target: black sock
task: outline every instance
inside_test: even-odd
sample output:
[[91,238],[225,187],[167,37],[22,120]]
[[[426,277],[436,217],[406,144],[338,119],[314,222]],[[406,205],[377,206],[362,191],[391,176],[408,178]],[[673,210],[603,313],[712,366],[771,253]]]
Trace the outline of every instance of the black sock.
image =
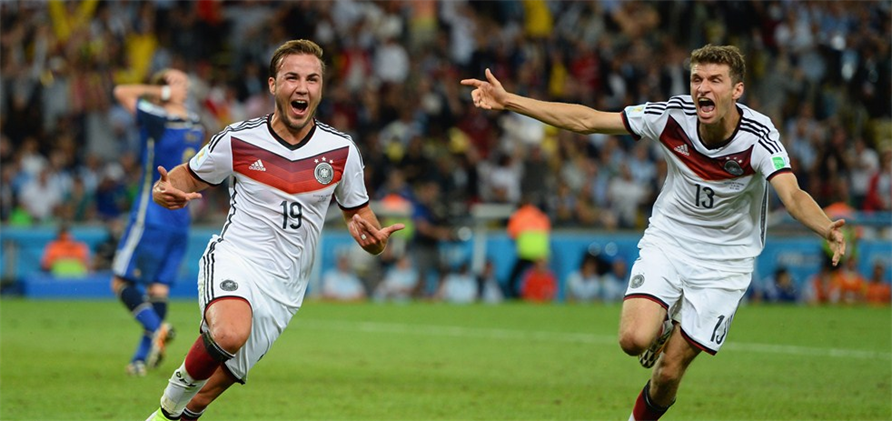
[[165,320],[168,308],[168,301],[167,297],[150,296],[149,300],[153,307],[156,313],[162,321]]
[[131,312],[144,303],[145,303],[144,296],[140,290],[133,284],[128,284],[117,292],[120,300]]

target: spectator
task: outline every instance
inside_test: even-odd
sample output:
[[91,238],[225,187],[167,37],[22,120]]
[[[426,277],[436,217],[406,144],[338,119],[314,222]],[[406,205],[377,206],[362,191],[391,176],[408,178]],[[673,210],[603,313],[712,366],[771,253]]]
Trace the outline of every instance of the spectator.
[[60,185],[52,181],[52,171],[48,166],[39,171],[38,175],[24,185],[20,194],[19,202],[34,220],[40,222],[49,222],[55,217],[59,207],[63,204],[63,200],[65,193]]
[[41,261],[41,266],[43,270],[48,272],[57,277],[84,277],[90,270],[90,251],[88,245],[81,241],[74,239],[67,224],[63,224],[58,228],[57,237],[46,245]]
[[447,273],[444,277],[435,295],[435,299],[446,302],[456,304],[467,304],[475,302],[478,297],[478,289],[477,280],[471,272],[468,263],[462,263],[456,271]]
[[626,279],[628,279],[628,267],[625,260],[619,257],[614,257],[609,264],[609,270],[601,276],[601,299],[605,302],[618,302],[622,301],[626,287]]
[[338,253],[336,258],[337,262],[335,267],[328,270],[322,275],[322,298],[326,300],[345,302],[357,302],[366,300],[367,294],[362,282],[357,275],[351,268],[351,261],[349,257],[346,253]]
[[374,294],[374,299],[379,302],[388,301],[404,302],[419,297],[422,285],[420,281],[419,271],[414,267],[410,256],[403,254],[392,267],[387,270],[381,282],[376,286]]
[[868,211],[892,211],[892,145],[888,145],[882,150],[879,169],[871,176],[865,202],[864,209]]
[[865,301],[868,305],[875,306],[889,306],[892,301],[892,287],[889,282],[885,279],[885,265],[880,261],[876,261],[872,268],[872,273],[869,281],[865,287]]
[[812,305],[820,305],[837,303],[839,300],[839,291],[837,287],[832,281],[831,272],[828,267],[822,265],[818,273],[814,274],[809,281],[806,291],[805,301]]
[[488,304],[497,304],[502,302],[504,297],[502,289],[495,275],[495,266],[491,260],[487,260],[481,273],[477,275],[478,291],[478,296],[481,301]]
[[766,302],[775,303],[793,303],[798,302],[800,297],[791,274],[786,267],[780,266],[775,270],[774,275],[764,281],[764,288],[763,297]]
[[598,262],[596,257],[586,252],[578,269],[570,274],[567,280],[567,294],[566,299],[570,302],[593,302],[599,299],[601,279],[598,270]]
[[550,302],[554,299],[557,289],[557,281],[555,275],[548,267],[546,260],[538,260],[530,269],[525,272],[522,281],[521,297],[526,301],[540,303]]
[[608,188],[608,194],[613,212],[617,216],[620,228],[635,228],[642,224],[639,209],[650,196],[649,185],[641,183],[633,178],[632,171],[629,165],[625,163],[621,163],[619,167],[619,176],[611,178]]
[[419,278],[424,292],[428,285],[439,285],[443,272],[443,264],[440,252],[441,242],[454,240],[454,236],[451,228],[448,223],[446,211],[440,200],[440,187],[434,180],[424,180],[417,186],[416,201],[413,207],[412,223],[414,228],[414,235],[409,248],[413,256],[414,262],[419,273]]
[[864,295],[866,284],[864,277],[859,273],[856,267],[857,260],[852,259],[845,261],[843,267],[836,270],[831,273],[831,282],[834,288],[839,294],[838,302],[844,304],[858,304],[864,302]]

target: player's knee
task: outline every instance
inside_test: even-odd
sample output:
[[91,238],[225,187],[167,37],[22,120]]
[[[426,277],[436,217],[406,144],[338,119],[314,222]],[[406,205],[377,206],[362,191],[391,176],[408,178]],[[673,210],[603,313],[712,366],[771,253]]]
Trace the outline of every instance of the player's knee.
[[111,280],[109,285],[111,290],[116,296],[120,296],[122,290],[127,286],[126,282],[125,282],[116,276],[112,276]]
[[247,340],[250,332],[241,332],[235,329],[225,328],[220,329],[215,329],[211,336],[214,344],[224,351],[230,354],[234,354],[243,347]]
[[638,332],[631,330],[625,330],[620,332],[619,339],[619,344],[623,351],[629,355],[636,356],[645,351],[653,339],[652,338],[648,339]]

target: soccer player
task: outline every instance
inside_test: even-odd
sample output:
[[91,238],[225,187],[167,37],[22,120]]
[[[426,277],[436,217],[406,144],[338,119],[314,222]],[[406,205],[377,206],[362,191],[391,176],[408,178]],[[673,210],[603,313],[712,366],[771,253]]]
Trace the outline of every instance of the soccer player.
[[845,254],[845,242],[841,229],[845,220],[831,221],[808,193],[802,191],[790,167],[790,161],[771,119],[737,102],[744,93],[745,59],[736,47],[706,45],[690,54],[690,95],[673,96],[667,101],[628,106],[622,112],[603,112],[580,105],[539,101],[507,92],[487,68],[485,81],[467,78],[460,83],[474,88],[470,95],[477,108],[515,111],[554,126],[579,133],[630,134],[633,138],[659,142],[668,165],[668,174],[639,247],[639,258],[633,265],[621,312],[619,343],[624,352],[637,357],[645,368],[654,367],[650,378],[636,400],[629,420],[656,420],[674,403],[682,376],[699,353],[716,354],[726,340],[731,321],[750,282],[755,259],[764,248],[769,184],[774,188],[789,213],[828,242],[833,252],[833,265]]
[[382,228],[370,207],[363,174],[363,163],[357,147],[351,137],[316,120],[314,116],[322,98],[325,66],[322,60],[323,50],[309,40],[292,40],[281,45],[272,56],[269,67],[268,89],[276,101],[273,114],[233,124],[211,138],[210,142],[189,161],[169,171],[159,167],[162,177],[154,186],[154,201],[170,209],[181,209],[208,187],[229,180],[230,212],[220,233],[212,237],[201,259],[198,283],[200,305],[202,312],[201,333],[188,352],[182,365],[174,371],[161,398],[161,406],[148,420],[196,420],[211,402],[236,382],[244,384],[249,371],[270,348],[302,305],[327,210],[332,198],[336,199],[352,237],[366,252],[376,255],[383,252],[392,233],[405,227],[401,223]]
[[119,85],[114,88],[114,96],[121,105],[134,115],[140,130],[142,172],[137,196],[133,202],[128,225],[119,242],[113,262],[112,290],[141,325],[143,332],[137,348],[127,368],[128,373],[135,376],[144,376],[147,368],[155,368],[163,357],[166,343],[174,336],[170,326],[165,321],[169,290],[176,278],[187,247],[190,216],[187,209],[169,210],[153,202],[151,195],[153,183],[160,178],[156,166],[172,167],[189,159],[201,148],[205,134],[197,116],[186,108],[189,89],[188,75],[176,69],[166,69],[153,76],[149,84],[135,84]]

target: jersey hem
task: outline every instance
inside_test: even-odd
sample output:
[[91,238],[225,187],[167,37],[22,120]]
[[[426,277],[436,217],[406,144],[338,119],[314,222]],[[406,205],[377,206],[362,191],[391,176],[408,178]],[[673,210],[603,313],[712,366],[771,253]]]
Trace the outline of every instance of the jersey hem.
[[619,114],[621,114],[623,125],[624,125],[626,129],[630,134],[636,141],[641,139],[643,137],[639,135],[631,128],[631,127],[628,121],[628,119],[625,110],[624,110]]
[[792,173],[792,169],[790,168],[782,168],[772,173],[766,177],[766,180],[770,181],[773,177],[779,174],[784,173]]
[[339,202],[338,205],[342,210],[348,211],[351,211],[363,208],[364,207],[368,206],[369,202],[370,201],[365,201],[365,202],[357,206],[353,207],[348,207],[342,206]]
[[202,182],[211,186],[218,186],[222,184],[222,182],[220,183],[211,183],[205,180],[196,173],[191,167],[192,166],[187,164],[186,167],[192,177]]

